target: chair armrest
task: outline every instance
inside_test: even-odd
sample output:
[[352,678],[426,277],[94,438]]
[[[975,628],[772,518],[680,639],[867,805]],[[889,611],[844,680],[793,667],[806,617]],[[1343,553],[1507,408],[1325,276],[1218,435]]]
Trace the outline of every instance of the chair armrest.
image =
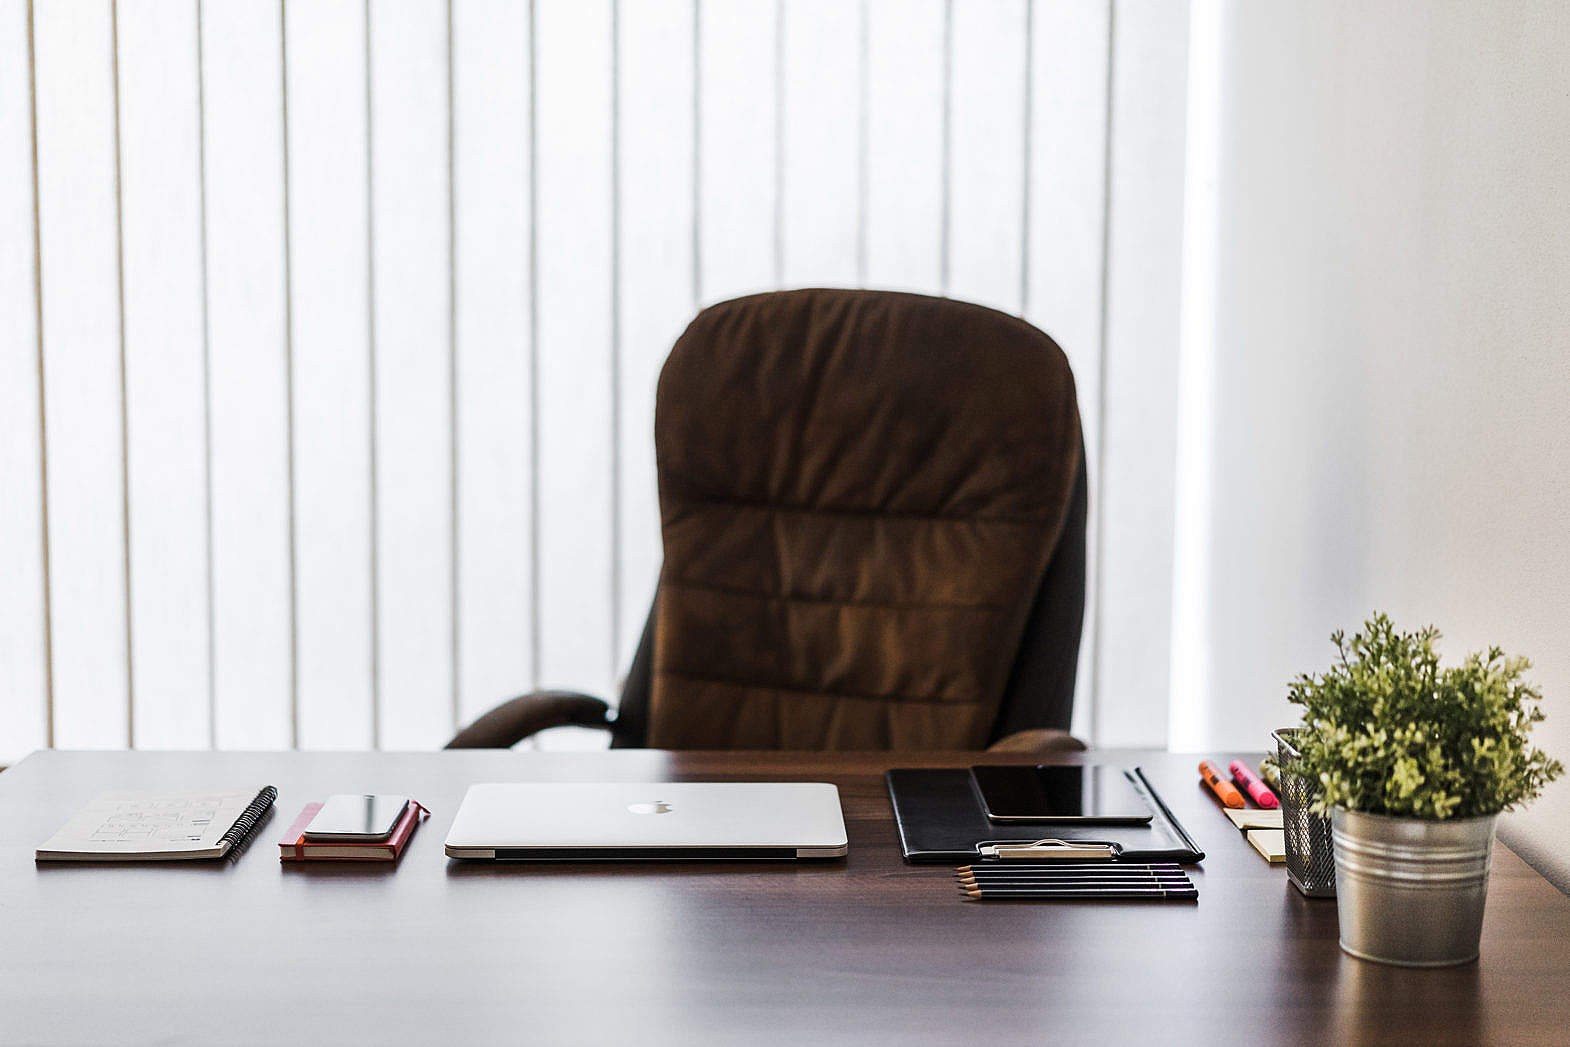
[[1038,728],[1019,731],[1006,736],[988,747],[987,752],[1037,753],[1070,752],[1086,751],[1087,747],[1085,743],[1063,730]]
[[568,725],[609,729],[612,722],[609,706],[601,699],[582,693],[552,690],[534,692],[503,702],[460,731],[444,748],[451,749],[480,748],[508,748],[525,738],[547,728]]

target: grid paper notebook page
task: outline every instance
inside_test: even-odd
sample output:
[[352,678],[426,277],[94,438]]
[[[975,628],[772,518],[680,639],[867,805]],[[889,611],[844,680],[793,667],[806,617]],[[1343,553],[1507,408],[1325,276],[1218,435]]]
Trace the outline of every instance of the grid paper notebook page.
[[168,793],[104,792],[84,807],[34,853],[37,860],[193,859],[221,856],[244,835],[270,804],[276,792],[269,786],[259,791]]

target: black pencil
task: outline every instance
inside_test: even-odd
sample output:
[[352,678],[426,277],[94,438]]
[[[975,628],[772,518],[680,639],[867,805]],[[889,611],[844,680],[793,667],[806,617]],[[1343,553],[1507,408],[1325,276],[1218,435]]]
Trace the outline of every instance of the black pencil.
[[1129,878],[1168,878],[1187,879],[1187,875],[1181,871],[1103,870],[989,870],[980,872],[955,872],[958,877],[980,880],[1006,878],[1029,878],[1047,880],[1059,878],[1085,878],[1089,877],[1114,879]]
[[1138,867],[1085,869],[1072,867],[1064,868],[1016,868],[1007,867],[991,869],[956,869],[956,875],[977,876],[1012,875],[1036,875],[1045,876],[1068,875],[1132,875],[1155,876],[1183,876],[1187,874],[1182,869],[1147,869]]
[[1196,900],[1199,892],[1192,887],[1172,889],[1160,888],[1066,888],[1044,889],[989,888],[974,887],[960,889],[968,897],[980,900],[1002,899],[1081,900]]
[[970,882],[986,883],[1017,880],[1048,883],[1072,880],[1128,881],[1141,881],[1152,880],[1188,882],[1188,878],[1180,874],[1061,874],[1002,873],[985,875],[967,874],[956,874],[956,878]]
[[972,885],[958,888],[962,894],[977,898],[1014,897],[1148,897],[1197,897],[1197,891],[1190,887],[1170,886],[1166,887],[1146,886],[1133,887],[1116,885],[1085,885],[1075,888],[1061,888],[1047,889],[1027,887],[985,887]]
[[1045,870],[1084,869],[1099,870],[1183,871],[1179,863],[1123,863],[1074,861],[1040,862],[1014,861],[1010,860],[990,863],[980,863],[958,867],[958,871],[988,871],[1000,869]]
[[1047,890],[1080,887],[1114,887],[1127,888],[1162,887],[1172,889],[1189,888],[1194,885],[1189,881],[1181,879],[1117,879],[1087,878],[1044,881],[1040,880],[956,880],[958,884],[966,888],[974,887],[986,889],[1017,888]]
[[1066,876],[1187,876],[1184,870],[955,870],[955,876],[971,876],[977,879],[985,879],[990,876],[1039,876],[1043,877]]
[[1196,891],[1192,884],[1141,884],[1110,882],[1098,883],[1081,883],[1051,884],[1015,884],[957,883],[956,887],[962,891],[1007,892],[1044,893],[1090,891],[1097,890],[1139,891]]

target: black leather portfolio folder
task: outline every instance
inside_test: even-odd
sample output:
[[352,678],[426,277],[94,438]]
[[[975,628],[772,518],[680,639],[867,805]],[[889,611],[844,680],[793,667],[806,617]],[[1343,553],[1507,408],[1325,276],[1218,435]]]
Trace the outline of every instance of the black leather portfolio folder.
[[885,773],[905,859],[914,863],[950,863],[994,859],[1027,858],[1033,860],[1089,858],[1124,861],[1198,863],[1204,856],[1137,767],[1126,772],[1132,784],[1150,805],[1154,816],[1147,825],[1108,825],[1057,823],[991,822],[980,804],[968,769],[892,769]]

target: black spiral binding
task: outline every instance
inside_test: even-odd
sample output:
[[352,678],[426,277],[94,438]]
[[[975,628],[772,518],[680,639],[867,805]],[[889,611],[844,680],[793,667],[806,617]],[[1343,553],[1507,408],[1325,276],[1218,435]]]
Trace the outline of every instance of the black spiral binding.
[[220,839],[225,851],[239,844],[256,825],[275,801],[277,794],[276,787],[266,786],[260,790],[255,798]]

